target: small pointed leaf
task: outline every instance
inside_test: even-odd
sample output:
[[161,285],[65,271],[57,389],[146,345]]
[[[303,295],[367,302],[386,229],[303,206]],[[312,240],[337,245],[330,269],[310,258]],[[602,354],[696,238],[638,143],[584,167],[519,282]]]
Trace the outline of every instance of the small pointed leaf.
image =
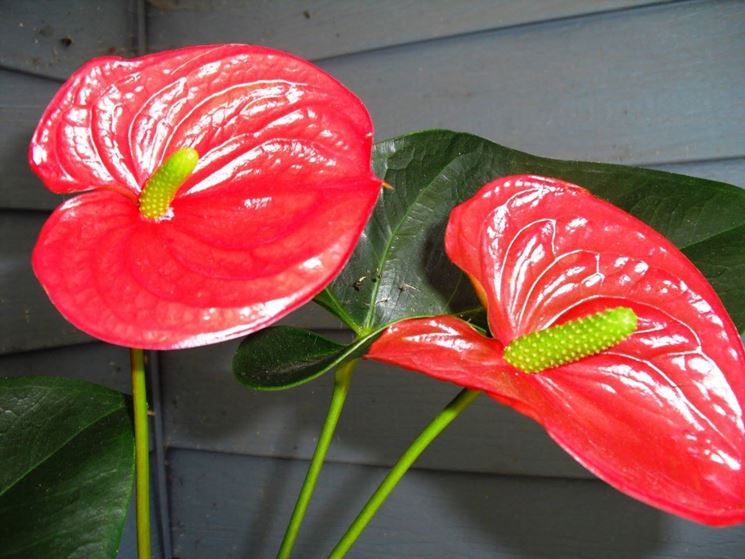
[[268,327],[245,338],[242,342],[233,358],[233,371],[239,382],[251,388],[259,390],[279,390],[293,387],[313,379],[348,360],[361,356],[378,336],[380,332],[363,337],[348,345],[339,344],[308,330],[284,326]]

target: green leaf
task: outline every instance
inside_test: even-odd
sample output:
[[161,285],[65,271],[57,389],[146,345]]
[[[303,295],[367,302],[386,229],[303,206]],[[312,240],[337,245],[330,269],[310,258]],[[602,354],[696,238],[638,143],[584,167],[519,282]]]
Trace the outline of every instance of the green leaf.
[[376,144],[373,161],[377,175],[393,186],[393,190],[384,190],[349,264],[316,300],[334,313],[361,336],[396,321],[416,316],[451,313],[472,313],[477,305],[470,284],[444,254],[443,235],[449,214],[453,207],[474,195],[485,183],[498,177],[517,174],[535,174],[559,178],[578,184],[643,220],[669,238],[698,265],[723,299],[740,330],[745,329],[745,274],[736,272],[745,264],[741,229],[745,224],[745,190],[719,182],[658,171],[607,164],[554,160],[538,157],[504,147],[474,135],[434,129],[396,138]]
[[[441,314],[457,314],[484,327],[484,313],[466,276],[450,262],[444,251],[444,231],[452,208],[474,195],[484,184],[498,177],[519,174],[535,174],[559,178],[582,186],[645,221],[673,241],[702,270],[722,298],[740,331],[745,330],[745,241],[745,191],[729,184],[658,171],[616,165],[546,159],[507,148],[473,135],[443,130],[433,130],[406,135],[376,144],[372,160],[377,175],[394,187],[383,191],[348,265],[315,300],[342,320],[357,334],[356,344],[375,336],[390,324],[403,319]],[[293,368],[293,355],[283,362],[283,349],[272,366],[257,364],[262,372],[254,374],[243,368],[241,375],[255,379],[253,387],[290,387],[310,379],[343,362],[343,351],[322,357],[318,363],[304,365],[302,374],[283,378],[285,368]],[[284,348],[282,341],[275,338],[274,348]]]
[[83,381],[54,377],[20,377],[0,380],[0,543],[0,558],[22,559],[56,557],[91,559],[116,557],[131,494],[134,469],[134,447],[132,426],[125,395]]
[[288,388],[307,382],[348,360],[361,356],[379,334],[368,335],[347,346],[329,340],[313,332],[298,328],[283,326],[270,327],[248,336],[242,341],[233,359],[233,371],[239,382],[251,388],[261,390],[276,390]]
[[699,268],[715,287],[724,304],[741,333],[745,324],[745,301],[743,285],[745,276],[745,225],[739,227],[686,247],[683,251]]

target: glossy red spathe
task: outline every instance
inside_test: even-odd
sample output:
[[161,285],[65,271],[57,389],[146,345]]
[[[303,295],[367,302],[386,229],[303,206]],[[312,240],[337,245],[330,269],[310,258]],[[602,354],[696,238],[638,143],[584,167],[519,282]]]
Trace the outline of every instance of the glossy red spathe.
[[[335,276],[351,253],[376,200],[381,182],[371,172],[372,122],[363,104],[339,82],[308,62],[277,50],[245,45],[191,47],[130,60],[109,57],[92,60],[73,75],[49,104],[33,137],[30,149],[30,164],[51,191],[62,193],[84,192],[61,205],[43,227],[33,255],[34,270],[56,307],[77,327],[108,342],[135,347],[159,349],[196,346],[244,335],[264,326],[309,300]],[[137,209],[140,193],[150,177],[175,151],[193,147],[199,157],[196,167],[176,194],[164,219],[148,219]]]
[[[745,354],[737,332],[716,294],[700,273],[668,240],[631,216],[572,184],[531,175],[497,179],[452,212],[446,235],[446,249],[450,258],[470,276],[486,300],[492,338],[484,337],[460,319],[447,316],[410,320],[395,324],[372,346],[368,357],[398,365],[484,392],[540,422],[557,442],[587,468],[623,492],[665,510],[709,525],[729,525],[745,521],[745,416]],[[533,375],[518,372],[502,359],[504,345],[521,335],[617,306],[631,307],[638,316],[638,329],[621,343],[596,355]]]

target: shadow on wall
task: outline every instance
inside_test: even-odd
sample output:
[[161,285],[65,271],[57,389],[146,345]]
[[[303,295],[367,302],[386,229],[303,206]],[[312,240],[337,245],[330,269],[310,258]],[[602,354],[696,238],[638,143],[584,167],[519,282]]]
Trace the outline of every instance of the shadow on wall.
[[[239,386],[228,371],[234,342],[219,346],[163,354],[170,444],[191,450],[172,450],[172,491],[175,540],[186,556],[203,557],[230,549],[230,558],[269,557],[276,553],[324,417],[330,393],[332,374],[291,391],[255,393]],[[666,515],[630,499],[596,480],[417,470],[409,473],[359,541],[356,557],[594,557],[654,557],[665,544]],[[326,465],[298,542],[298,557],[321,557],[327,554],[388,470],[359,464],[379,464],[394,461],[420,429],[453,394],[454,387],[402,371],[384,371],[367,363],[358,372],[329,457],[337,462]],[[484,397],[456,423],[425,454],[421,463],[431,468],[523,472],[535,464],[531,474],[589,476],[546,437],[539,425]]]
[[[593,480],[536,479],[422,471],[413,471],[405,478],[350,552],[350,557],[446,557],[530,559],[545,557],[618,559],[663,557],[698,558],[703,547],[714,545],[721,556],[733,557],[738,555],[731,533],[688,525],[634,501]],[[173,493],[175,550],[178,557],[241,559],[274,557],[305,472],[305,462],[176,450],[172,463],[182,490]],[[297,557],[326,557],[385,473],[384,469],[331,463],[324,470],[295,550]]]

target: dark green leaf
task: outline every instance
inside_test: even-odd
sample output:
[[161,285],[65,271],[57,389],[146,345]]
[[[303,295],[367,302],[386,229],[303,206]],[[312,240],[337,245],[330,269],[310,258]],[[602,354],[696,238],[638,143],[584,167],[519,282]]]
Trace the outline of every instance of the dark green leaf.
[[384,190],[364,233],[348,265],[316,300],[340,317],[360,336],[399,320],[422,315],[471,312],[475,302],[470,285],[444,254],[443,233],[451,209],[474,194],[483,184],[497,177],[518,174],[535,174],[560,178],[580,185],[642,219],[672,240],[700,267],[725,301],[741,331],[745,328],[745,274],[736,272],[743,264],[742,228],[745,224],[745,190],[723,183],[658,171],[606,164],[551,160],[516,151],[472,135],[440,130],[415,133],[376,144],[374,159],[375,172],[393,186],[393,190]]
[[111,558],[116,556],[131,494],[134,468],[134,447],[132,427],[126,399],[123,395],[102,387],[82,381],[53,377],[20,377],[0,380],[0,543],[0,558],[20,559],[61,557],[86,559]]
[[[745,224],[745,190],[723,183],[659,171],[597,163],[551,160],[509,149],[477,136],[435,129],[381,142],[375,146],[373,161],[377,175],[394,187],[383,191],[370,220],[346,268],[315,300],[340,318],[357,334],[357,343],[381,332],[387,325],[406,318],[442,314],[458,314],[483,326],[483,312],[467,279],[448,259],[443,248],[445,226],[452,208],[474,195],[486,183],[498,177],[519,174],[534,174],[560,178],[580,185],[645,221],[673,241],[702,270],[722,298],[741,332],[745,327],[745,255],[743,235]],[[278,388],[305,382],[347,359],[339,349],[322,357],[317,364],[303,363],[302,374],[275,382],[269,386]],[[274,340],[277,356],[272,367],[264,366],[255,374],[243,368],[243,374],[262,381],[252,385],[266,387],[270,378],[282,379],[285,369],[295,367],[292,355],[284,362],[283,341]]]
[[251,388],[261,390],[275,390],[289,388],[307,382],[344,362],[362,355],[378,334],[369,335],[359,339],[348,346],[336,343],[308,330],[284,326],[277,326],[264,329],[245,338],[240,345],[233,359],[233,372],[241,383]]
[[688,246],[683,251],[715,286],[723,302],[741,333],[745,324],[745,292],[743,286],[745,275],[745,226],[741,226],[711,238]]

